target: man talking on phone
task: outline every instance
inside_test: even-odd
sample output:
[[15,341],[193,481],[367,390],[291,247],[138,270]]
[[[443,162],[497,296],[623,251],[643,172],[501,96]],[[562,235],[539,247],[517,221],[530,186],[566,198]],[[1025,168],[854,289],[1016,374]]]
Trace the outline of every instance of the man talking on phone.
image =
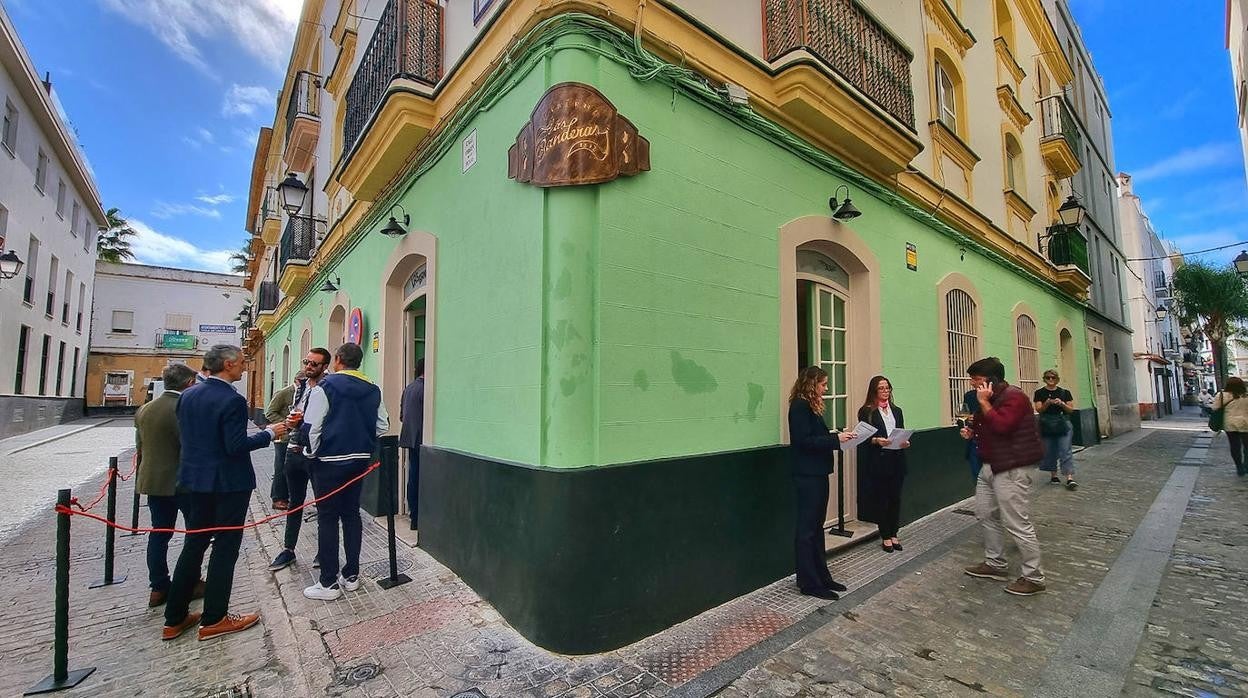
[[975,510],[984,532],[985,562],[965,569],[965,573],[974,577],[1005,581],[1009,579],[1004,537],[1007,531],[1022,557],[1021,576],[1004,588],[1007,593],[1024,596],[1034,595],[1045,590],[1045,578],[1041,570],[1040,546],[1030,516],[1030,470],[1043,457],[1043,448],[1037,428],[1031,400],[1023,391],[1005,381],[1003,363],[995,357],[988,357],[974,362],[966,368],[979,405],[979,413],[971,426],[959,429],[963,439],[976,439],[983,465],[978,475],[975,498]]

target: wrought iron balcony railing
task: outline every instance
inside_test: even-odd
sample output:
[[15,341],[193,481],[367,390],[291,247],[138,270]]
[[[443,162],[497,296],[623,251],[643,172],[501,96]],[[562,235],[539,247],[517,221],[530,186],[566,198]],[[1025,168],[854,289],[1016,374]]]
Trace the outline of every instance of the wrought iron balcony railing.
[[287,103],[286,122],[286,138],[289,139],[291,131],[297,119],[302,118],[319,119],[319,102],[320,76],[314,74],[307,71],[299,71],[295,76]]
[[301,265],[306,264],[311,260],[316,248],[316,223],[322,222],[302,216],[289,218],[280,240],[279,251],[279,266],[283,268],[292,263]]
[[843,78],[895,118],[913,130],[914,114],[910,67],[912,56],[910,50],[862,7],[858,0],[763,0],[765,56],[770,62],[794,50],[804,49],[820,58]]
[[1048,255],[1049,260],[1057,266],[1074,265],[1090,277],[1090,267],[1087,246],[1087,240],[1078,228],[1059,224],[1049,228]]
[[1040,100],[1042,127],[1042,140],[1058,137],[1065,138],[1077,160],[1082,153],[1081,138],[1078,127],[1064,96],[1060,95],[1054,95]]
[[255,302],[255,306],[258,313],[272,312],[276,310],[279,300],[279,291],[278,284],[273,281],[262,281],[257,291]]
[[349,152],[364,129],[365,125],[382,102],[392,81],[402,77],[434,87],[442,76],[443,8],[433,0],[389,0],[379,20],[345,97],[345,115],[343,127],[343,153]]

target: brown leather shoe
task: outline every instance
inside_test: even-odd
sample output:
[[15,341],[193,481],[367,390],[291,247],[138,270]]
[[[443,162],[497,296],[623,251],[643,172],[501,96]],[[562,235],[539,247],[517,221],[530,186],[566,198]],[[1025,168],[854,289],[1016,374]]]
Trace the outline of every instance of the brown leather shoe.
[[1033,581],[1020,577],[1005,588],[1006,592],[1014,595],[1029,596],[1045,591],[1047,587],[1042,583]]
[[272,501],[272,508],[275,510],[289,510],[290,506],[288,500],[282,499],[277,499]]
[[252,613],[243,615],[229,614],[217,623],[207,626],[201,626],[198,635],[200,641],[223,635],[242,631],[256,624],[260,618],[259,613]]
[[187,614],[183,621],[175,626],[164,626],[162,630],[162,640],[165,641],[173,640],[179,637],[188,629],[198,623],[201,617],[201,613],[197,612],[193,612]]
[[149,595],[149,600],[148,605],[150,609],[164,604],[167,599],[167,591],[158,591],[152,590]]
[[201,579],[194,584],[191,600],[202,599],[205,592],[206,584],[205,580]]
[[1008,581],[1007,568],[998,568],[990,565],[985,562],[974,566],[965,568],[964,573],[972,577],[992,579],[1000,581]]

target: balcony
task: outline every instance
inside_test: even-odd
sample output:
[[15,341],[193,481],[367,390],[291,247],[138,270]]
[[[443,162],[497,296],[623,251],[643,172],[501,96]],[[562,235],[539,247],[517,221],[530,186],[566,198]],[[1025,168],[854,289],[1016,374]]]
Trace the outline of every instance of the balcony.
[[281,230],[280,209],[278,203],[278,195],[275,187],[266,187],[261,204],[260,209],[257,213],[257,230],[266,245],[276,245],[279,240]]
[[310,262],[315,252],[317,240],[317,231],[324,228],[324,219],[313,220],[306,217],[295,217],[288,220],[280,241],[279,251],[280,289],[288,295],[297,295],[304,287],[311,276]]
[[1081,139],[1077,125],[1063,95],[1055,95],[1040,100],[1042,131],[1040,146],[1042,156],[1047,166],[1058,179],[1070,178],[1081,169],[1079,155],[1082,151]]
[[359,200],[371,201],[384,184],[394,175],[433,126],[435,117],[429,91],[442,77],[443,8],[433,0],[388,0],[344,99],[342,157],[347,160],[339,177],[343,185]]
[[262,281],[260,284],[256,294],[255,305],[256,312],[262,314],[275,312],[279,302],[279,291],[277,283],[272,281]]
[[907,47],[895,37],[855,0],[764,0],[766,59],[771,63],[795,50],[804,49],[820,59],[851,85],[902,124],[914,130],[914,114],[910,67],[912,55]]
[[1086,238],[1078,228],[1059,224],[1050,227],[1047,231],[1048,235],[1048,260],[1057,267],[1058,285],[1067,291],[1080,298],[1086,297],[1091,282],[1089,261]]
[[322,83],[320,76],[306,71],[299,71],[294,77],[287,103],[286,120],[286,136],[284,152],[284,160],[289,171],[307,171],[311,167],[319,134],[320,121],[319,112],[319,95]]

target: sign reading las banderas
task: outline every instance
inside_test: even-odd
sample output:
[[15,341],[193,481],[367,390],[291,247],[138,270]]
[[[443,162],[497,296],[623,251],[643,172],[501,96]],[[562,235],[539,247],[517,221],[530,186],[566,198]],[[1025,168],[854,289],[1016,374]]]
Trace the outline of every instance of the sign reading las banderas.
[[602,183],[650,169],[649,142],[638,134],[636,127],[626,118],[595,88],[581,83],[561,83],[550,88],[535,107],[530,120],[521,130],[508,153],[508,176],[518,181],[545,187]]

